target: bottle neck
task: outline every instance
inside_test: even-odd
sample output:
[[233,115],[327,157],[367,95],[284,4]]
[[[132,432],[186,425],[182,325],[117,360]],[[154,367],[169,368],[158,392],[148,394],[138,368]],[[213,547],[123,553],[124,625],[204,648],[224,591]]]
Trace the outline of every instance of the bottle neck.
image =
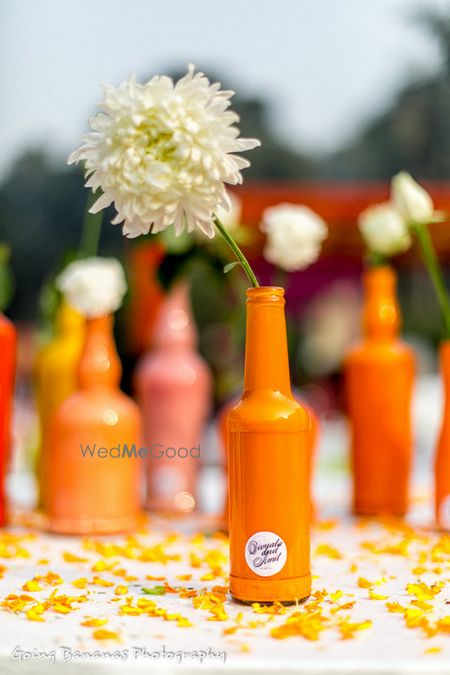
[[72,335],[74,331],[82,330],[86,319],[74,308],[64,300],[63,300],[57,312],[55,324],[56,333],[61,336]]
[[277,287],[259,287],[247,289],[246,353],[245,357],[244,394],[256,390],[264,390],[277,391],[287,396],[291,395],[286,328],[284,309],[285,304],[284,295],[284,289]]
[[401,323],[401,315],[396,295],[396,275],[393,269],[387,266],[371,267],[365,271],[363,280],[364,288],[363,333],[365,338],[370,340],[391,341],[398,336]]
[[197,341],[197,333],[192,313],[190,302],[189,284],[185,281],[181,281],[176,284],[170,292],[163,304],[159,313],[154,332],[153,343],[155,347],[174,350],[191,350],[196,347]]
[[439,352],[440,360],[440,369],[445,392],[445,396],[446,406],[450,406],[450,340],[445,340],[440,346]]
[[121,373],[121,365],[116,351],[113,333],[113,317],[109,315],[103,317],[87,319],[85,344],[79,366],[79,382],[82,389],[97,387],[110,387],[115,389],[119,384]]

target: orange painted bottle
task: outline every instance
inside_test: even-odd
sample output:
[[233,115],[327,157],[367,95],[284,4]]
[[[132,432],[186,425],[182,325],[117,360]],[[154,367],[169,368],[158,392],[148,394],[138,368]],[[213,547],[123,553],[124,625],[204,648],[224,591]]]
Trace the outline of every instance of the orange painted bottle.
[[399,339],[400,312],[396,296],[396,274],[390,266],[376,266],[365,270],[364,279],[363,340],[347,356],[344,366],[345,382],[352,439],[351,452],[353,483],[353,512],[362,515],[380,515],[403,516],[408,509],[409,485],[413,447],[411,412],[411,403],[414,375],[414,356],[411,349]]
[[[293,394],[298,403],[305,408],[310,420],[310,427],[308,433],[309,480],[311,497],[311,518],[313,523],[316,515],[316,507],[313,496],[313,488],[314,472],[317,448],[320,429],[320,422],[313,408],[306,403],[299,394]],[[231,410],[235,406],[239,399],[233,398],[225,404],[218,414],[217,421],[217,429],[222,452],[221,457],[227,484],[228,484],[228,417]],[[218,519],[218,526],[221,531],[228,532],[228,515],[229,507],[228,488],[226,488],[223,509]]]
[[284,305],[284,289],[277,287],[258,287],[247,290],[247,314],[244,388],[241,400],[231,411],[228,418],[229,480],[230,590],[233,598],[242,602],[273,602],[294,603],[308,597],[311,589],[310,562],[310,515],[308,435],[310,422],[307,412],[293,397],[290,384]]
[[55,334],[49,342],[41,348],[36,357],[35,366],[36,401],[40,424],[41,444],[38,454],[36,470],[39,486],[39,506],[45,510],[47,486],[44,479],[46,472],[44,465],[46,460],[46,437],[52,415],[62,402],[78,389],[77,374],[84,343],[85,321],[84,317],[63,300],[58,310],[55,324]]
[[5,485],[6,475],[11,454],[11,435],[12,413],[16,361],[17,339],[16,329],[13,324],[4,314],[0,313],[0,526],[4,525],[7,519],[6,508]]
[[439,436],[436,450],[434,470],[435,480],[435,509],[436,521],[439,527],[444,530],[450,531],[450,341],[446,340],[441,344],[440,351],[440,357],[441,373],[444,390],[444,397],[443,414]]
[[[86,340],[78,371],[79,390],[63,402],[52,417],[48,436],[47,487],[47,504],[48,530],[69,534],[105,534],[130,530],[138,526],[141,514],[140,469],[141,460],[138,455],[141,439],[141,418],[136,404],[119,389],[121,366],[116,352],[112,330],[112,316],[105,316],[86,320]],[[136,455],[132,452],[135,444]]]

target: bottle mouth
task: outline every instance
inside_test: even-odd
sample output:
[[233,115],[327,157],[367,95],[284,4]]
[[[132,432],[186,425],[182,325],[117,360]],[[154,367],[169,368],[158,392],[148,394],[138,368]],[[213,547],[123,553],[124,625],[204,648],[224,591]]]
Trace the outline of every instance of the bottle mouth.
[[255,303],[259,304],[274,303],[278,303],[282,302],[284,305],[284,288],[275,286],[263,286],[259,287],[254,287],[248,288],[246,292],[247,298],[247,303]]

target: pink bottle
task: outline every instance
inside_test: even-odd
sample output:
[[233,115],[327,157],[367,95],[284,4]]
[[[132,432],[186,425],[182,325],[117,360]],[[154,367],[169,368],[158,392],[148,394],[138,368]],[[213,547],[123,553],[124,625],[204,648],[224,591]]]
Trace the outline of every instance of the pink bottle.
[[201,455],[200,441],[210,407],[211,377],[207,365],[196,351],[197,335],[189,300],[189,286],[185,281],[176,285],[165,300],[158,316],[153,337],[153,349],[143,356],[135,371],[135,387],[144,418],[144,432],[149,455],[147,470],[147,509],[154,511],[188,513],[196,507],[196,486]]

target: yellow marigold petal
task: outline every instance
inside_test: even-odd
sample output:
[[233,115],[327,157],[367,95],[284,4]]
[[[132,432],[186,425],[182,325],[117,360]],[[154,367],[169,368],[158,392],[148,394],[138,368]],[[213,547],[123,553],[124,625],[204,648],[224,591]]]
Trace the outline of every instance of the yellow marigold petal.
[[388,596],[376,593],[372,590],[369,590],[369,598],[372,600],[384,600],[388,598]]
[[342,590],[338,590],[330,594],[330,597],[333,602],[337,602],[343,595],[343,591]]
[[429,586],[423,582],[419,582],[417,583],[412,583],[407,585],[406,589],[408,594],[415,595],[418,600],[429,600],[434,598],[442,589],[444,585],[442,581]]
[[98,560],[93,566],[92,564],[91,570],[95,572],[100,571],[108,571],[112,569],[113,567],[117,565],[117,562],[109,562],[109,563],[104,560]]
[[54,611],[61,614],[66,614],[70,613],[73,609],[69,604],[69,606],[62,604],[54,604],[52,607],[53,611]]
[[189,620],[188,618],[180,616],[179,618],[178,616],[177,623],[178,627],[192,627],[193,625]]
[[81,578],[74,580],[72,583],[73,586],[81,589],[85,589],[88,583],[88,582],[87,578]]
[[223,606],[215,606],[217,607],[213,607],[209,610],[212,615],[213,616],[208,617],[208,621],[224,621],[228,620],[229,617]]
[[89,583],[93,585],[96,585],[105,587],[109,587],[114,586],[114,582],[105,580],[97,576],[94,576],[93,580]]
[[341,639],[352,639],[355,635],[356,632],[370,628],[372,625],[372,621],[368,620],[361,622],[351,622],[345,619],[339,623],[338,627],[341,634]]
[[88,559],[69,552],[63,552],[62,556],[64,561],[70,563],[79,563],[86,562],[89,560]]
[[87,627],[99,627],[104,625],[108,623],[108,619],[89,618],[79,624],[82,626]]
[[27,581],[21,588],[25,591],[31,592],[35,592],[42,591],[43,589],[36,580],[32,579],[34,580]]
[[334,559],[341,559],[342,555],[338,549],[328,544],[324,543],[318,545],[315,550],[315,556],[325,556]]
[[416,566],[411,570],[414,575],[418,575],[419,576],[425,573],[426,573],[427,569],[423,566]]
[[402,613],[405,611],[405,607],[401,606],[398,602],[388,602],[387,601],[386,606],[389,612],[394,613]]
[[44,611],[44,607],[41,605],[37,605],[33,607],[26,611],[26,618],[31,621],[42,622],[46,621],[45,620],[42,615]]
[[445,616],[437,621],[436,623],[437,629],[438,627],[439,632],[448,633],[450,634],[450,616]]
[[424,601],[415,599],[411,601],[411,604],[416,606],[424,611],[429,611],[433,609],[433,605]]
[[93,637],[94,639],[99,640],[119,640],[120,638],[119,633],[105,629],[100,629],[95,631],[94,630]]
[[128,587],[123,585],[118,585],[115,590],[115,594],[118,595],[124,595],[128,593]]

